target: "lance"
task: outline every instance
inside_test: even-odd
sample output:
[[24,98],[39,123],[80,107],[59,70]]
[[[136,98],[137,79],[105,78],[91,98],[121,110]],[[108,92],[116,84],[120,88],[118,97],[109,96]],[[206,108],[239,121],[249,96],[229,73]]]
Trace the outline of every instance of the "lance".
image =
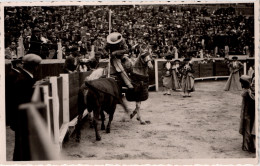
[[[109,54],[108,68],[108,78],[110,78],[110,74],[111,62],[111,52],[109,48],[109,52],[108,56]],[[111,32],[111,8],[109,11],[109,35]]]

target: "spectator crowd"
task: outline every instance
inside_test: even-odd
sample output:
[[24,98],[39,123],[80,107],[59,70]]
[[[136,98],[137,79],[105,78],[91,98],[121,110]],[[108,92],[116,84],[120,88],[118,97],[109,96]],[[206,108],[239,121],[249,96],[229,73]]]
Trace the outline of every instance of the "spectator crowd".
[[[129,55],[134,55],[138,54],[134,46],[141,43],[149,46],[151,51],[155,57],[161,58],[166,54],[171,53],[177,57],[224,57],[229,54],[238,55],[242,54],[254,56],[254,19],[253,14],[246,14],[234,5],[227,4],[219,7],[212,8],[212,6],[202,5],[143,5],[99,6],[64,6],[34,7],[5,7],[4,23],[5,35],[6,58],[9,59],[18,54],[16,49],[18,45],[18,41],[22,36],[25,53],[35,53],[39,55],[44,59],[49,58],[57,59],[58,48],[57,43],[61,42],[63,59],[67,56],[72,48],[76,47],[81,55],[88,57],[92,51],[102,51],[106,41],[106,37],[109,33],[109,10],[112,10],[111,19],[111,32],[120,32],[126,40],[129,50]],[[254,9],[252,4],[244,4],[246,9],[253,13]],[[104,54],[102,58],[107,56]],[[35,51],[35,48],[40,48]]]

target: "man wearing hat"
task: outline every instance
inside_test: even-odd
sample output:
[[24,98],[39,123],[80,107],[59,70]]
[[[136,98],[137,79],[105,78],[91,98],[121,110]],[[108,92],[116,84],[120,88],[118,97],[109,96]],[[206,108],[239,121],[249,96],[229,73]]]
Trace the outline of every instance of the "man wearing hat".
[[28,54],[33,53],[31,54],[41,55],[41,47],[43,42],[41,40],[41,30],[37,27],[36,26],[33,30],[31,39],[30,40],[30,47],[28,53]]
[[13,102],[13,97],[15,94],[14,88],[14,84],[17,78],[21,72],[22,70],[22,59],[20,58],[21,59],[16,59],[11,61],[11,68],[10,72],[6,75],[5,83],[6,89],[5,87],[6,91],[5,95],[6,97],[6,121],[7,125],[12,124],[12,119],[11,117],[13,109],[14,111],[14,106],[12,100]]
[[30,156],[30,150],[28,137],[27,126],[28,119],[23,119],[27,116],[25,116],[25,112],[22,110],[18,110],[19,105],[26,103],[30,103],[34,89],[33,87],[36,81],[35,76],[37,70],[39,65],[42,60],[41,57],[35,54],[28,54],[23,57],[22,62],[23,60],[23,68],[21,71],[14,84],[14,90],[16,94],[13,97],[14,111],[12,115],[13,121],[16,122],[12,124],[11,128],[15,130],[15,144],[13,158],[14,161],[27,161],[31,159]]
[[114,32],[107,36],[107,43],[105,47],[105,51],[106,51],[110,54],[111,58],[111,65],[114,67],[110,69],[113,70],[114,70],[119,73],[124,82],[129,89],[133,89],[133,84],[132,86],[131,81],[124,69],[124,68],[121,63],[121,59],[123,58],[124,54],[127,54],[128,52],[128,48],[126,43],[121,34],[117,32]]

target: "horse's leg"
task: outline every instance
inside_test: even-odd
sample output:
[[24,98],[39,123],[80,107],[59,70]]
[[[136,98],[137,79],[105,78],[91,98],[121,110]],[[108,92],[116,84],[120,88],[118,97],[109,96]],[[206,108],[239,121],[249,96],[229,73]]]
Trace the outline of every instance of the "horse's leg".
[[111,122],[112,122],[115,110],[116,110],[117,101],[115,98],[114,101],[111,106],[109,110],[109,119],[106,130],[106,133],[110,133]]
[[88,112],[89,125],[91,129],[92,128],[94,127],[93,124],[93,118],[91,114],[92,114],[92,112]]
[[87,94],[84,88],[85,87],[81,87],[79,90],[78,95],[78,117],[76,127],[76,142],[80,142],[81,136],[81,122],[82,124],[81,120],[82,122],[83,113],[87,106],[86,105],[86,100],[85,102],[86,98],[85,95]]
[[143,125],[146,124],[145,121],[142,120],[140,113],[141,102],[139,101],[140,102],[136,102],[136,106],[137,116],[137,120],[138,120],[141,122],[139,123]]
[[114,111],[109,114],[109,119],[106,130],[106,133],[110,133],[111,123],[113,119],[114,113]]
[[[137,113],[137,106],[136,107],[132,114],[130,114],[130,118],[132,119]],[[137,105],[137,101],[136,104]]]
[[98,124],[98,119],[100,114],[101,108],[100,106],[96,106],[98,107],[94,109],[96,110],[92,111],[94,112],[93,123],[95,131],[96,139],[98,141],[102,140],[101,139],[101,138],[98,131],[98,126],[97,128]]
[[80,129],[81,131],[81,126],[82,114],[80,114],[79,113],[77,122],[76,127],[76,142],[80,142],[81,137],[81,133]]
[[101,110],[100,115],[101,113],[101,118],[102,122],[101,126],[101,130],[105,130],[105,126],[104,123],[105,119],[105,115],[103,110]]

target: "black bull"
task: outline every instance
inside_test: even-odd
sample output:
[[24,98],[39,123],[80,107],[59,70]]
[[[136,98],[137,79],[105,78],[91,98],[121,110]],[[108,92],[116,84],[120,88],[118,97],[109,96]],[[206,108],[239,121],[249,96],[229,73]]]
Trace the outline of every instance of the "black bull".
[[[76,128],[76,141],[80,141],[81,134],[80,130],[81,126],[83,113],[86,108],[89,112],[93,112],[94,115],[93,120],[93,124],[95,131],[96,136],[96,140],[101,140],[101,138],[97,128],[98,124],[99,115],[101,115],[101,119],[102,121],[101,126],[101,130],[105,130],[104,122],[105,118],[104,111],[109,115],[109,120],[106,128],[106,132],[109,133],[111,124],[116,107],[117,104],[121,104],[126,112],[126,113],[130,113],[125,104],[122,100],[121,89],[121,80],[116,81],[111,78],[101,78],[96,80],[90,81],[86,81],[81,87],[78,94],[78,114],[79,112],[78,120]],[[126,99],[129,101],[143,101],[147,100],[148,96],[148,92],[149,78],[148,76],[143,76],[135,74],[131,75],[132,82],[135,88],[126,92]]]

